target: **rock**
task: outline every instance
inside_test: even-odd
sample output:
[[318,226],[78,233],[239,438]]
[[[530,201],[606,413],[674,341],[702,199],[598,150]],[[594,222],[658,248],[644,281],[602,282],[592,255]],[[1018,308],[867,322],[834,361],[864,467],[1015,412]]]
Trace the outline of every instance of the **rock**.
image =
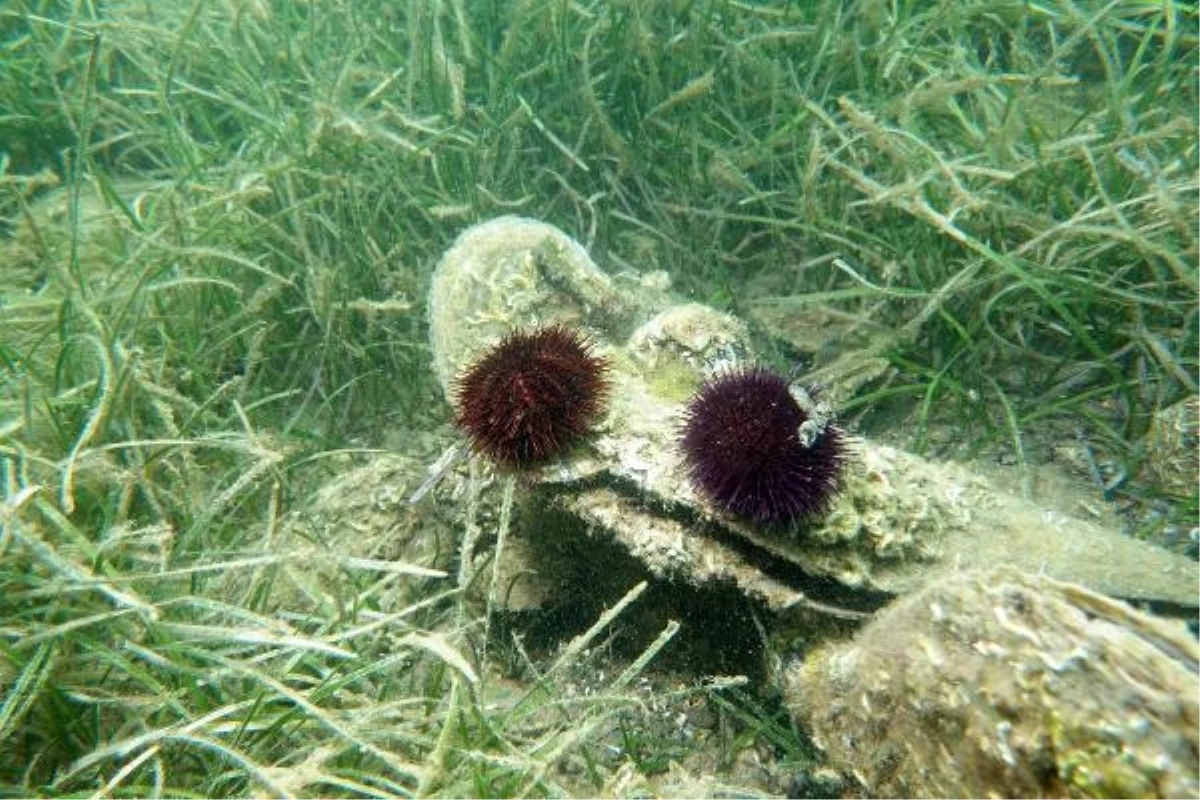
[[1193,395],[1164,409],[1159,410],[1144,441],[1145,455],[1145,468],[1148,476],[1155,484],[1168,493],[1183,497],[1196,496],[1200,463],[1200,396]]
[[[506,216],[467,229],[444,256],[434,276],[430,302],[431,341],[436,369],[449,398],[456,375],[486,346],[514,328],[552,322],[582,326],[611,365],[609,408],[590,438],[559,461],[522,473],[524,519],[512,536],[539,526],[538,513],[552,514],[564,534],[607,546],[615,543],[660,579],[704,588],[730,586],[779,612],[801,607],[851,618],[863,618],[892,596],[911,593],[964,569],[1003,566],[1077,582],[1115,597],[1161,602],[1191,615],[1197,606],[1195,562],[1081,519],[1050,512],[1005,491],[958,466],[938,464],[870,441],[860,441],[844,471],[843,490],[826,517],[783,530],[750,524],[710,506],[689,484],[677,444],[685,403],[698,385],[716,370],[755,359],[746,326],[734,317],[696,303],[682,303],[606,277],[575,242],[550,225]],[[501,565],[523,581],[522,604],[554,593],[528,583],[545,579],[552,588],[558,579],[531,569],[518,557],[529,548],[514,546]]]
[[538,221],[515,217],[501,217],[475,226],[464,232],[444,255],[433,276],[429,296],[430,335],[435,371],[448,397],[460,369],[514,327],[554,322],[583,326],[604,318],[605,308],[613,305],[616,295],[611,279],[595,266],[581,246],[554,227]]
[[787,671],[784,690],[791,707],[835,765],[857,776],[871,796],[900,797],[1068,796],[1073,797],[1196,797],[1198,790],[1198,646],[1182,624],[1153,618],[1078,585],[1006,570],[949,575],[899,600],[880,613],[848,643],[827,645]]

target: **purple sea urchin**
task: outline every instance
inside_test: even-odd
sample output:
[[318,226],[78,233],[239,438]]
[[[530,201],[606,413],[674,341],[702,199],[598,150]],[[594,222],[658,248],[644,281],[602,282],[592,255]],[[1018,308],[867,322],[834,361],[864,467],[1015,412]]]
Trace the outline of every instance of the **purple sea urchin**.
[[457,385],[457,421],[474,449],[507,466],[523,467],[542,463],[565,451],[576,439],[590,428],[601,414],[608,388],[606,361],[593,353],[591,345],[579,334],[561,325],[510,333],[464,372]]
[[837,428],[804,410],[789,390],[788,381],[765,368],[752,366],[722,374],[703,385],[689,404],[680,444],[693,486],[716,505],[732,513],[760,523],[782,523],[825,511],[836,491],[845,450],[844,438]]

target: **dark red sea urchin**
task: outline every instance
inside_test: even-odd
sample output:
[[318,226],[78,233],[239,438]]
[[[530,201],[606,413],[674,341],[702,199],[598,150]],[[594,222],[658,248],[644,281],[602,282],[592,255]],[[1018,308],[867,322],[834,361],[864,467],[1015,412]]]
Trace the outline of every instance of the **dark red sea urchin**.
[[560,454],[593,425],[602,412],[608,388],[606,360],[596,355],[586,339],[571,329],[558,325],[510,333],[464,372],[457,385],[457,421],[473,447],[499,463],[517,468],[540,464]]
[[749,367],[722,374],[706,383],[688,405],[681,446],[693,486],[718,506],[734,514],[763,524],[783,523],[825,511],[836,491],[845,451],[844,437],[836,427],[820,420],[807,447],[800,428],[810,417],[789,391],[788,381],[763,367]]

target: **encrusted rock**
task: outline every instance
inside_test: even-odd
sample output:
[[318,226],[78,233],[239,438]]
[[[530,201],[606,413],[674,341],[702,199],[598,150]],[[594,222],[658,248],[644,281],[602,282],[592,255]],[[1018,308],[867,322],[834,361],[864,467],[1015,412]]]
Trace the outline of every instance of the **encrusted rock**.
[[[1124,598],[1161,601],[1192,610],[1197,605],[1195,563],[1084,520],[1050,513],[956,466],[939,464],[869,441],[858,441],[845,468],[843,491],[825,518],[785,530],[750,524],[713,508],[690,487],[677,444],[687,399],[709,374],[733,364],[753,361],[754,351],[745,326],[736,318],[696,303],[679,303],[607,277],[569,237],[547,224],[506,216],[466,230],[444,256],[434,277],[430,303],[431,340],[436,369],[449,396],[455,376],[481,349],[515,327],[552,322],[582,326],[611,364],[609,409],[590,437],[560,461],[523,474],[524,519],[512,534],[520,538],[522,526],[537,527],[539,510],[553,515],[563,534],[623,548],[658,578],[704,587],[731,584],[775,610],[846,605],[849,617],[876,609],[887,596],[906,594],[962,569],[1006,565],[1084,584],[1100,592]],[[516,547],[500,565],[528,582],[539,578],[514,556],[529,550]],[[653,307],[646,297],[661,297],[662,307]],[[553,596],[530,588],[526,596]]]
[[893,603],[847,643],[827,646],[790,669],[784,684],[789,703],[836,765],[857,776],[871,796],[904,797],[1068,796],[1073,797],[1195,797],[1198,791],[1198,649],[1182,624],[1160,620],[1077,585],[1007,570],[953,575]]
[[1145,464],[1148,476],[1167,492],[1184,497],[1192,496],[1196,493],[1198,476],[1200,472],[1200,397],[1194,395],[1189,398],[1162,409],[1156,414],[1150,430],[1144,441],[1145,451]]
[[434,273],[429,296],[430,333],[435,371],[448,395],[460,368],[515,327],[552,322],[583,325],[604,318],[605,308],[613,305],[616,295],[611,279],[597,268],[580,245],[553,226],[523,217],[501,217],[475,226],[460,236]]

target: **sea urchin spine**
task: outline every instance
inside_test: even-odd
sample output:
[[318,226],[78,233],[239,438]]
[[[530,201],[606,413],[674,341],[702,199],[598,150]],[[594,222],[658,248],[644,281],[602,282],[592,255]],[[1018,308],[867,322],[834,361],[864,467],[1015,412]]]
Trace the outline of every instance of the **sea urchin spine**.
[[510,333],[464,372],[457,385],[457,421],[474,449],[506,466],[524,467],[543,463],[567,450],[601,416],[608,389],[607,362],[593,352],[592,346],[579,334],[563,326],[553,326]]
[[730,513],[764,524],[788,522],[825,511],[836,492],[846,447],[842,433],[813,409],[803,409],[784,378],[762,367],[749,367],[722,374],[704,384],[688,406],[680,445],[694,487],[712,502]]

